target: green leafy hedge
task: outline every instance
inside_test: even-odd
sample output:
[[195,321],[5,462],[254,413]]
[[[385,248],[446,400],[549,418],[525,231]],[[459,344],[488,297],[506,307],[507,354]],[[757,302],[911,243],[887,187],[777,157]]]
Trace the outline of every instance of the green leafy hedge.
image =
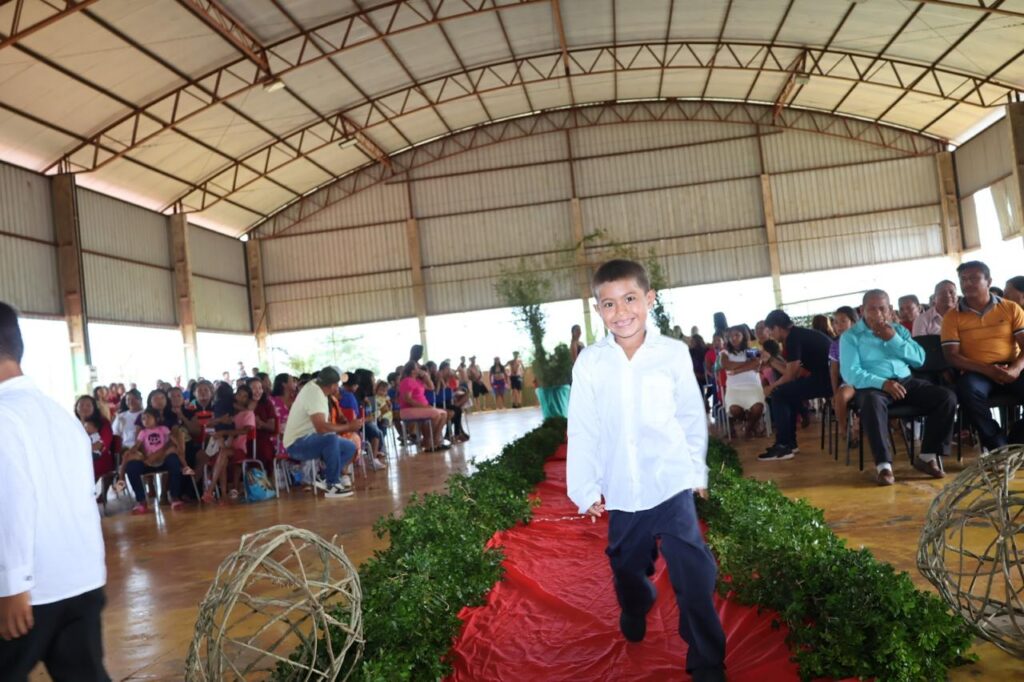
[[736,601],[777,611],[790,630],[789,642],[804,681],[818,677],[871,677],[888,681],[943,680],[949,668],[975,658],[967,653],[973,638],[963,620],[951,614],[937,595],[915,589],[909,575],[875,559],[867,549],[852,550],[826,526],[822,511],[801,500],[790,500],[773,483],[744,479],[733,448],[713,440],[709,450],[711,500],[701,505],[701,512],[708,523],[708,540],[720,562],[720,593],[730,593]]
[[[967,661],[971,635],[961,621],[950,614],[936,596],[915,589],[908,575],[874,559],[867,550],[852,551],[825,526],[822,512],[801,501],[788,500],[774,484],[744,479],[735,449],[713,439],[708,452],[711,499],[700,503],[700,513],[709,523],[708,539],[721,564],[720,575],[729,577],[718,588],[740,602],[775,610],[791,630],[790,641],[803,677],[876,677],[880,680],[944,680],[948,667]],[[502,550],[483,548],[494,532],[531,518],[530,490],[543,479],[543,463],[564,439],[566,420],[555,418],[505,447],[499,457],[480,464],[474,476],[453,475],[446,493],[413,496],[401,517],[387,516],[374,525],[378,537],[390,536],[390,547],[377,553],[360,568],[366,648],[358,678],[367,682],[440,679],[451,671],[446,656],[462,625],[457,615],[463,606],[479,605],[502,574]]]

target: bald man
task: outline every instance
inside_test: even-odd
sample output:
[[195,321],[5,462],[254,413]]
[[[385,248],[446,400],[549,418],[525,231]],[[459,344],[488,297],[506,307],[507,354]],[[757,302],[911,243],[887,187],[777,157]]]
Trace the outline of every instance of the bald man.
[[955,393],[951,390],[912,376],[911,369],[921,367],[925,359],[925,352],[902,324],[889,322],[891,304],[887,292],[876,289],[864,293],[862,319],[840,337],[840,357],[841,375],[856,391],[856,403],[860,409],[863,428],[870,444],[876,465],[876,482],[883,486],[893,485],[893,447],[888,435],[889,407],[907,405],[925,412],[925,428],[920,454],[912,464],[916,469],[934,478],[944,477],[940,457],[948,454],[957,402]]

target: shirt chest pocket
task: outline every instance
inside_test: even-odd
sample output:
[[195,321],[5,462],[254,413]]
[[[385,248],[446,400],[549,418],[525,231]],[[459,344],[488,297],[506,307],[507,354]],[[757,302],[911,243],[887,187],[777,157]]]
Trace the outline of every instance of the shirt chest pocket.
[[640,383],[640,402],[643,421],[650,424],[662,424],[675,414],[675,399],[673,382],[669,376],[662,375],[644,376]]

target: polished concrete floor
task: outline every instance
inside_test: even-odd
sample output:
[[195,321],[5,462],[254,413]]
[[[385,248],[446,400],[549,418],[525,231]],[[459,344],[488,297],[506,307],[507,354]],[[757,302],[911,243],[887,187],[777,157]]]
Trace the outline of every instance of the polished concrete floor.
[[[338,500],[314,499],[309,493],[293,492],[279,500],[251,505],[239,504],[205,508],[191,507],[175,513],[166,508],[142,518],[120,513],[103,519],[107,547],[109,603],[104,615],[104,636],[108,671],[115,680],[180,680],[198,606],[221,560],[237,547],[242,534],[282,523],[308,528],[329,538],[334,535],[357,565],[383,544],[372,533],[372,523],[380,516],[401,509],[411,493],[440,490],[450,473],[467,471],[472,460],[495,456],[505,444],[541,422],[537,408],[475,414],[470,421],[472,440],[443,453],[401,454],[387,470],[357,477],[355,497]],[[767,464],[755,461],[766,441],[736,442],[748,476],[776,481],[787,495],[804,498],[825,510],[828,523],[854,547],[867,546],[881,559],[909,572],[921,588],[932,589],[917,573],[915,557],[918,537],[928,505],[941,486],[910,468],[904,454],[896,466],[897,486],[877,488],[869,472],[859,473],[855,462],[848,467],[819,451],[817,423],[801,433],[802,453],[790,461]],[[974,648],[981,658],[980,663],[954,670],[951,680],[1024,680],[1024,663],[985,643]],[[946,468],[952,477],[960,468],[954,462]],[[38,669],[32,680],[49,679]]]

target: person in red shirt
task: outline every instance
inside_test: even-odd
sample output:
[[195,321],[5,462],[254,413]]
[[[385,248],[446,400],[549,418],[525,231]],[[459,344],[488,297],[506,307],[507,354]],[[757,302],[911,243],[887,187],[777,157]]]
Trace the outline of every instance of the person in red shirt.
[[98,481],[103,479],[101,494],[97,498],[97,504],[104,504],[112,481],[109,474],[115,471],[115,464],[114,457],[111,447],[113,440],[113,434],[110,421],[104,417],[95,398],[83,394],[75,403],[75,415],[89,434],[92,443],[94,480]]
[[898,299],[899,315],[899,321],[906,329],[912,333],[914,322],[921,313],[921,306],[917,296],[913,294],[902,296]]

